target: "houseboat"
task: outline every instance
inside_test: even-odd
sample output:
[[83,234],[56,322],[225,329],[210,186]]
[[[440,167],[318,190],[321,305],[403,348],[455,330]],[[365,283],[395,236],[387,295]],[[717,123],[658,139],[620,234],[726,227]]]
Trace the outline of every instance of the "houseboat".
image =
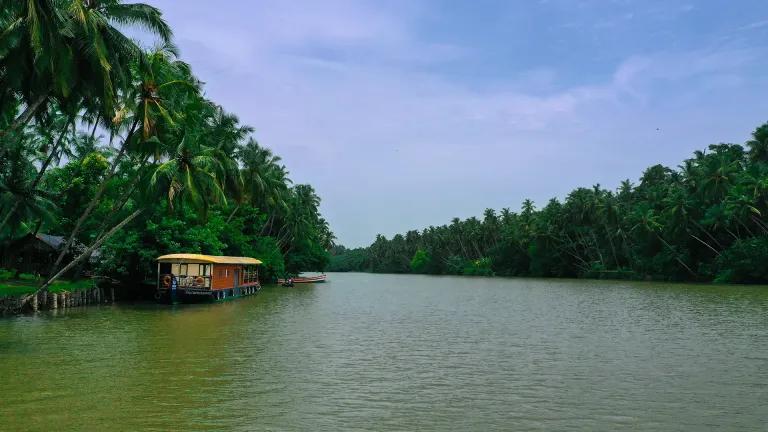
[[262,262],[258,259],[246,257],[217,256],[194,254],[170,254],[157,257],[158,267],[157,286],[155,297],[157,301],[184,302],[194,302],[219,300],[255,294],[261,289],[258,277],[258,267]]

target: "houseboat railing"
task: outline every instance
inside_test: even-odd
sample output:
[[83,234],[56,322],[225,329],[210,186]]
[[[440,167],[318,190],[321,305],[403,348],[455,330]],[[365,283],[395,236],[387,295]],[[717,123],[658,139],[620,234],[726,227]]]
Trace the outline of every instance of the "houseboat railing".
[[162,287],[167,288],[170,286],[172,278],[175,277],[177,282],[177,287],[192,288],[211,288],[211,276],[195,275],[183,275],[161,274],[160,277],[160,283]]
[[243,274],[243,283],[245,284],[258,282],[258,273],[257,269],[252,271],[244,271]]

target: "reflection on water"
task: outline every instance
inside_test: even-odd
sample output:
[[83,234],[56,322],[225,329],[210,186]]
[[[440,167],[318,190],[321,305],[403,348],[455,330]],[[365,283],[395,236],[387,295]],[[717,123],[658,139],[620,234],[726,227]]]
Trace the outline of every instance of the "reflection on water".
[[268,287],[258,296],[215,304],[182,306],[130,305],[92,307],[0,320],[0,430],[129,430],[143,429],[214,430],[614,430],[621,427],[642,430],[762,430],[768,420],[768,287],[718,287],[611,282],[343,274],[331,274],[329,284],[291,288]]

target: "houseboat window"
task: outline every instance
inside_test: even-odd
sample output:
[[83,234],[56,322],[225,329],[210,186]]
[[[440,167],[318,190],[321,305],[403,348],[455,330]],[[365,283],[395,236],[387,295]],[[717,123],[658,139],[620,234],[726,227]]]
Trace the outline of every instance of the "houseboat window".
[[208,264],[200,264],[199,267],[199,275],[205,276],[209,276],[210,274],[210,265]]
[[180,264],[179,273],[181,275],[188,275],[188,265],[186,264]]

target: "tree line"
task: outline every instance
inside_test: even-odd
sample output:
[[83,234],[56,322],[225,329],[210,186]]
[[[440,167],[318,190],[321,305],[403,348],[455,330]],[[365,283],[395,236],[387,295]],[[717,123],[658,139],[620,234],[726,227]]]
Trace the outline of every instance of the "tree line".
[[[33,0],[1,3],[0,10],[0,253],[13,255],[20,238],[41,233],[60,235],[66,240],[45,272],[41,291],[62,276],[78,277],[85,271],[133,282],[154,277],[154,259],[162,253],[179,252],[254,256],[264,260],[269,277],[288,271],[323,269],[334,237],[319,211],[320,199],[311,186],[292,183],[281,159],[252,138],[253,129],[203,95],[203,85],[181,59],[161,11],[149,5],[112,0]],[[151,36],[157,44],[148,48],[125,34],[128,30]]]
[[768,283],[768,126],[768,122],[755,130],[746,145],[716,144],[696,153],[675,169],[656,164],[645,171],[636,185],[625,179],[615,191],[596,186],[572,190],[564,200],[552,199],[538,210],[531,200],[524,200],[520,212],[486,209],[482,218],[453,219],[450,224],[399,234],[389,239],[379,234],[370,247],[355,249],[337,247],[332,250],[330,270],[407,273],[557,277],[613,278],[744,283]]

